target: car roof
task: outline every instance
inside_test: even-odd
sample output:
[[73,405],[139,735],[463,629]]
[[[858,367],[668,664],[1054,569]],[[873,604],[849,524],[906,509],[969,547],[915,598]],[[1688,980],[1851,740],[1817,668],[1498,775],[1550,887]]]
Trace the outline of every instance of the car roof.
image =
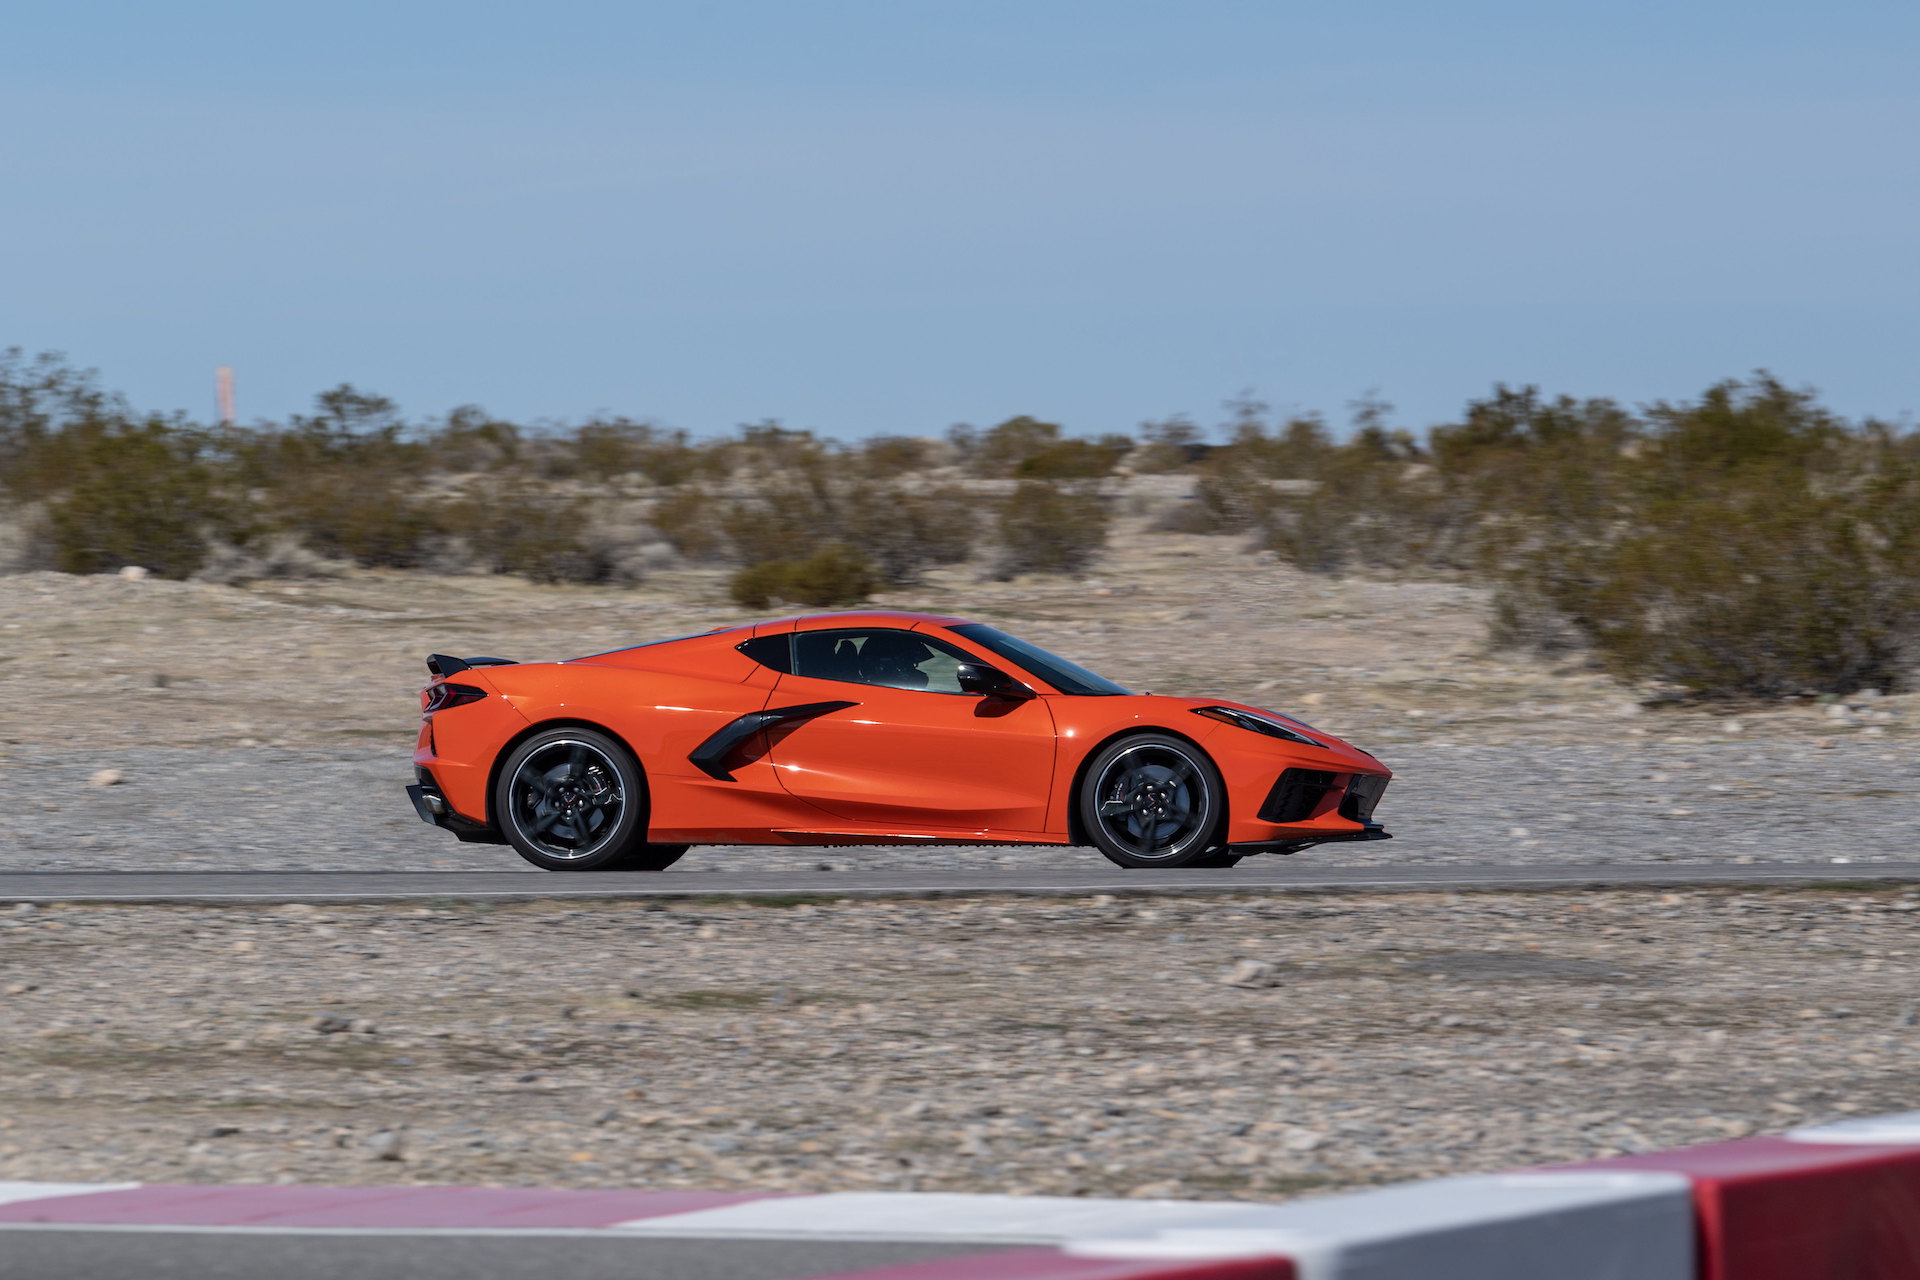
[[813,614],[770,620],[757,624],[759,628],[773,630],[791,628],[806,630],[826,626],[884,626],[911,630],[916,624],[929,623],[946,626],[966,623],[966,619],[954,616],[920,612],[889,610],[857,610]]

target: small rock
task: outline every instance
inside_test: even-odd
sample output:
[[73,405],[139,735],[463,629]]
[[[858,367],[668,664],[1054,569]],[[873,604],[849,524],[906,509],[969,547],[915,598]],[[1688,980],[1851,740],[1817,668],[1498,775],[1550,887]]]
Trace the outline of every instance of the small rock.
[[12,914],[25,916],[34,913],[38,908],[36,904],[29,902],[21,902],[16,904],[12,909]]
[[214,1139],[232,1136],[239,1134],[243,1131],[237,1126],[222,1124],[214,1124],[207,1127],[203,1132],[202,1137]]
[[398,1130],[380,1130],[370,1137],[367,1144],[370,1158],[377,1161],[386,1161],[397,1162],[406,1160],[406,1144],[404,1133]]
[[1328,1140],[1327,1135],[1315,1130],[1300,1128],[1294,1128],[1281,1139],[1282,1148],[1291,1153],[1305,1153],[1317,1150],[1324,1146]]
[[349,1032],[354,1029],[354,1019],[334,1014],[319,1014],[314,1016],[310,1023],[311,1029],[322,1034],[329,1034]]
[[346,1030],[353,1033],[369,1035],[377,1034],[377,1026],[369,1020],[362,1018],[354,1018],[348,1024]]
[[1162,1181],[1137,1186],[1127,1192],[1126,1197],[1132,1199],[1171,1199],[1181,1197],[1186,1190],[1179,1181]]
[[88,785],[97,788],[104,788],[122,784],[125,780],[125,776],[122,771],[110,768],[93,771],[88,778]]
[[127,565],[119,568],[118,575],[121,579],[132,582],[142,581],[149,577],[150,572],[147,568],[137,565]]
[[1218,980],[1220,984],[1248,988],[1264,988],[1278,985],[1277,967],[1271,963],[1243,958],[1221,974]]

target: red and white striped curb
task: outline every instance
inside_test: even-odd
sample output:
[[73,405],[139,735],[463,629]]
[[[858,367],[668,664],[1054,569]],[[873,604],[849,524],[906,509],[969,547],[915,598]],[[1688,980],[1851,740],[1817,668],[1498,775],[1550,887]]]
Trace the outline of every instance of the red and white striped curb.
[[1544,1280],[1920,1280],[1920,1111],[1758,1138],[1540,1170],[1439,1179],[1276,1205],[895,1193],[792,1195],[658,1191],[565,1191],[506,1188],[360,1188],[0,1183],[0,1275],[10,1230],[35,1228],[264,1234],[582,1236],[613,1241],[711,1241],[722,1254],[728,1241],[911,1242],[979,1248],[961,1255],[830,1274],[880,1280]]

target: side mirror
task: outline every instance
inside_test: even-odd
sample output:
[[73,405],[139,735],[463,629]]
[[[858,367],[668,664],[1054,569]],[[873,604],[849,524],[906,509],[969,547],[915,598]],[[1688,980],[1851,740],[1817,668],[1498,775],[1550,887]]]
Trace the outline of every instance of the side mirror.
[[1036,691],[998,668],[980,662],[965,662],[955,667],[955,675],[961,691],[986,697],[1024,700],[1036,697]]

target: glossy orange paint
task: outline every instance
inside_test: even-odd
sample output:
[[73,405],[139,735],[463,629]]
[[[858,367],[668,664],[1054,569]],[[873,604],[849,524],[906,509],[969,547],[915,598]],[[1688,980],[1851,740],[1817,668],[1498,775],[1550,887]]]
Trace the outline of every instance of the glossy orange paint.
[[[1357,836],[1364,827],[1337,812],[1341,793],[1353,775],[1392,776],[1374,756],[1314,729],[1322,747],[1284,740],[1194,714],[1196,707],[1256,708],[1215,700],[1153,695],[1075,696],[951,630],[963,619],[917,613],[866,611],[782,619],[561,662],[480,667],[459,672],[443,681],[484,690],[485,698],[425,714],[414,760],[440,790],[456,817],[476,830],[494,826],[489,795],[497,764],[520,739],[543,728],[569,724],[594,726],[620,739],[640,761],[649,794],[648,839],[686,844],[1077,843],[1072,800],[1082,765],[1100,748],[1125,733],[1148,730],[1184,737],[1207,754],[1226,783],[1229,844],[1251,844]],[[1019,701],[786,674],[756,662],[736,647],[751,638],[803,631],[878,627],[921,633],[1023,680],[1038,696]],[[852,707],[756,733],[727,760],[727,779],[713,777],[688,759],[703,742],[740,717],[769,708],[839,701]],[[1282,769],[1313,769],[1336,775],[1318,808],[1301,821],[1281,825],[1257,818]]]

